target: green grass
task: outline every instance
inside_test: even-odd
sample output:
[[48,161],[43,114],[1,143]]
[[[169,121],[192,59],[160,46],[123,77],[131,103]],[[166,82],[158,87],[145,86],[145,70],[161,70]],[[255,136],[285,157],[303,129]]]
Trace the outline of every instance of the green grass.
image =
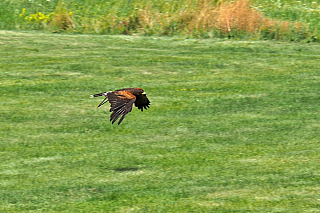
[[253,0],[255,8],[259,9],[263,14],[274,19],[300,22],[309,24],[308,25],[310,33],[316,35],[314,36],[319,36],[319,33],[314,33],[320,29],[320,5],[319,1],[307,0],[298,1],[288,0],[279,0],[281,1],[275,0],[268,1],[260,0]]
[[[270,40],[312,41],[320,42],[320,2],[310,0],[295,1],[291,0],[274,0],[270,1],[258,0],[251,0],[252,6],[264,16],[276,20],[273,24],[263,26],[267,23],[252,14],[245,13],[241,8],[230,8],[223,12],[221,18],[213,18],[217,11],[205,10],[211,5],[217,5],[224,1],[210,0],[163,0],[159,1],[141,0],[112,0],[108,1],[100,0],[91,1],[87,0],[14,0],[2,0],[0,4],[0,29],[10,30],[14,29],[27,30],[45,30],[51,32],[65,32],[73,34],[110,34],[166,35],[179,35],[193,37],[212,38],[231,37],[235,39]],[[250,23],[241,23],[246,21],[243,17],[258,18]],[[226,33],[225,25],[229,25],[230,21],[232,25],[232,30]],[[250,31],[243,27],[247,25],[254,25],[255,29]],[[240,15],[237,17],[231,17],[234,9]],[[296,22],[300,23],[298,28]],[[234,24],[232,20],[237,20]]]
[[[320,45],[294,43],[259,41],[237,42],[219,39],[202,40],[158,37],[65,35],[28,32],[0,31],[0,89],[2,94],[0,104],[0,212],[258,212],[318,212],[320,205],[319,144],[320,116],[319,112],[320,90],[320,78],[319,69]],[[102,98],[90,98],[91,94],[133,86],[144,88],[151,102],[151,108],[143,112],[133,109],[120,126],[110,124],[108,104],[96,109]]]

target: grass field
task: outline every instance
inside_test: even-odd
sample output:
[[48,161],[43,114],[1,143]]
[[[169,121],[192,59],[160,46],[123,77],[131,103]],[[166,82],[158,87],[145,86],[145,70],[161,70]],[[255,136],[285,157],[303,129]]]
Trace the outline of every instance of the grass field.
[[[204,40],[158,37],[74,35],[51,34],[35,32],[0,31],[0,113],[0,212],[320,212],[319,136],[320,124],[319,102],[320,98],[320,45],[308,44],[262,41],[234,41],[219,39],[208,39]],[[112,125],[109,121],[109,104],[96,108],[102,98],[91,99],[89,95],[126,87],[141,87],[146,91],[151,102],[151,108],[141,113],[136,108],[126,117],[121,125]]]

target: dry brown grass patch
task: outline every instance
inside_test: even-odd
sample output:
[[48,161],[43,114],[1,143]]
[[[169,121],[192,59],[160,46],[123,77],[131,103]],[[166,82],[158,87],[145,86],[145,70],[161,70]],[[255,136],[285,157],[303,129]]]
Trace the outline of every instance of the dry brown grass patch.
[[[213,0],[200,0],[195,4],[190,0],[190,6],[183,6],[174,11],[162,11],[151,4],[144,5],[127,17],[120,17],[110,14],[102,17],[96,24],[89,23],[89,30],[93,30],[97,32],[107,32],[113,34],[131,34],[135,33],[149,35],[169,35],[182,33],[194,35],[200,35],[203,33],[219,34],[223,36],[230,36],[241,37],[243,34],[254,37],[265,37],[269,39],[279,38],[279,39],[306,31],[306,27],[303,23],[275,20],[264,17],[262,13],[254,8],[249,0],[221,1],[217,2]],[[69,29],[74,27],[74,23],[68,13],[62,12],[55,17],[55,22],[63,29]]]

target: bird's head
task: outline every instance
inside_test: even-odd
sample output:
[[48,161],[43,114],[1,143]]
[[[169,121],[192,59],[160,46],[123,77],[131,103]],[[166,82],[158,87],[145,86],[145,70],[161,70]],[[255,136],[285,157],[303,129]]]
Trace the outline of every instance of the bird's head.
[[143,89],[139,88],[134,88],[133,94],[137,96],[146,95],[146,93]]

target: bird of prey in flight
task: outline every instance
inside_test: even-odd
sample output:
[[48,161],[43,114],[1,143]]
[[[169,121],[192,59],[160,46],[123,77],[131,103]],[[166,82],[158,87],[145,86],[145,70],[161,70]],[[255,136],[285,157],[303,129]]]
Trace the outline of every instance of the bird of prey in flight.
[[141,110],[149,108],[150,102],[148,98],[147,99],[146,94],[143,89],[139,88],[124,88],[126,89],[121,89],[107,92],[99,93],[91,96],[92,99],[94,97],[105,96],[105,99],[97,106],[99,107],[106,103],[108,100],[111,105],[110,112],[112,112],[111,116],[110,117],[110,121],[112,121],[112,124],[118,120],[120,118],[118,125],[122,122],[126,115],[132,110],[133,104]]

